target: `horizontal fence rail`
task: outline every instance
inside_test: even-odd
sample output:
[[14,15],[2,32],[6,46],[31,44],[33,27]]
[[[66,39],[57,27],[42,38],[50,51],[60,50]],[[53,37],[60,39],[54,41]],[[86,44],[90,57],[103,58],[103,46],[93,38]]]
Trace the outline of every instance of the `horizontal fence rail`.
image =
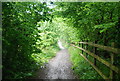
[[120,72],[118,68],[106,61],[93,53],[91,53],[91,52],[84,49],[80,47],[76,46],[72,44],[71,45],[82,50],[92,56],[98,60],[102,63],[104,64],[113,70],[117,73],[119,73]]
[[120,53],[120,49],[107,46],[99,45],[100,44],[95,44],[91,42],[77,42],[74,44],[78,43],[77,44],[81,43],[79,44],[86,44],[96,47],[103,49],[107,51],[108,51],[118,54]]
[[94,63],[87,59],[84,55],[80,53],[81,56],[91,64],[91,65],[99,74],[100,75],[105,79],[110,79],[104,75],[94,64]]
[[[74,43],[70,44],[70,45],[79,49],[85,52],[96,59],[100,62],[104,64],[108,67],[110,68],[110,77],[105,76],[96,66],[93,62],[90,61],[87,57],[82,54],[83,52],[79,54],[85,59],[85,60],[89,62],[89,65],[90,63],[92,67],[98,72],[100,76],[102,76],[103,79],[112,79],[113,77],[113,71],[119,74],[120,76],[120,69],[117,67],[113,65],[113,54],[116,53],[116,54],[120,53],[120,49],[107,46],[103,46],[103,45],[96,44],[89,42],[90,43],[86,42],[79,42],[77,43],[76,43],[72,44]],[[86,44],[96,47],[103,49],[107,51],[114,52],[111,54],[112,56],[111,58],[112,60],[111,59],[112,63],[110,63],[107,61],[103,59],[97,55],[83,48],[82,47],[84,46],[80,47],[75,45],[76,44]]]

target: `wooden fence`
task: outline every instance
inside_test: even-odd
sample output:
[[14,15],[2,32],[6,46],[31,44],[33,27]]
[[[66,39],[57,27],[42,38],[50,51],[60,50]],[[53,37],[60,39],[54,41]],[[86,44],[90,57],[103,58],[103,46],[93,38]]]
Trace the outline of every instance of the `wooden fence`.
[[[70,44],[70,45],[75,47],[81,50],[82,50],[82,54],[81,52],[80,54],[85,60],[89,62],[90,65],[91,63],[91,65],[99,74],[100,75],[101,75],[103,79],[108,80],[112,80],[113,78],[113,72],[118,73],[116,74],[120,75],[120,69],[117,67],[113,65],[114,59],[114,55],[119,54],[120,53],[120,49],[116,48],[114,48],[114,44],[113,42],[112,45],[113,47],[105,46],[97,44],[96,44],[89,42],[77,42],[79,43],[76,43],[72,44],[74,43]],[[107,51],[111,52],[110,56],[111,62],[110,63],[107,61],[103,59],[96,54],[95,55],[96,52],[93,53],[89,51],[88,50],[83,48],[83,44],[89,45],[95,47],[100,48]],[[105,75],[97,68],[96,63],[91,62],[84,54],[83,56],[83,52],[85,52],[91,56],[96,60],[93,61],[97,60],[102,63],[106,65],[106,66],[110,68],[110,76],[108,77]],[[82,47],[77,46],[74,44],[82,44]]]

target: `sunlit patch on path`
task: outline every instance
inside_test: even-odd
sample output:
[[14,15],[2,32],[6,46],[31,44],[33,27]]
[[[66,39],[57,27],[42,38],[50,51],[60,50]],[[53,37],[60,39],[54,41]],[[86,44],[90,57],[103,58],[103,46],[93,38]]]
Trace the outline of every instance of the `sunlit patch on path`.
[[65,49],[65,47],[63,47],[62,43],[59,39],[58,41],[58,45],[60,49]]

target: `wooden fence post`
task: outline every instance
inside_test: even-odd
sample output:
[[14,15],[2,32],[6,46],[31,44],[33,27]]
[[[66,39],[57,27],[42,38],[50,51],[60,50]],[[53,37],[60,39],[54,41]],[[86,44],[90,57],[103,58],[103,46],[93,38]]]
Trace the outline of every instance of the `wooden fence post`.
[[[98,55],[97,54],[97,47],[94,47],[94,54]],[[94,58],[94,64],[96,67],[97,62],[96,64],[96,58]],[[96,44],[97,42],[98,41],[93,42]]]
[[[86,50],[88,50],[88,43],[86,46]],[[88,54],[86,52],[86,58],[88,58]],[[89,40],[85,41],[88,42],[88,41]]]
[[[110,54],[111,64],[115,63],[114,62],[114,54],[112,53]],[[110,79],[113,79],[113,70],[110,69]],[[111,44],[112,47],[115,47],[115,43],[113,41]]]
[[[83,44],[81,44],[82,46],[83,49]],[[82,49],[82,53],[83,55],[83,51]]]
[[[80,45],[82,44],[78,43],[79,47],[80,47]],[[79,42],[80,42],[80,41],[79,40]]]

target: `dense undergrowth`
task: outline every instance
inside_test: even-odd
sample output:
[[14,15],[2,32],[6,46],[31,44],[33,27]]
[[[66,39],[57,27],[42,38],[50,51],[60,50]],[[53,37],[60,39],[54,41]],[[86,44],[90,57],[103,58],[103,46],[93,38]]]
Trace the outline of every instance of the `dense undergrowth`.
[[[48,62],[48,60],[55,56],[56,52],[58,51],[57,42],[57,36],[53,34],[55,33],[45,24],[48,20],[50,23],[52,15],[47,12],[50,12],[52,10],[47,7],[46,3],[37,3],[27,2],[23,3],[17,2],[6,2],[1,4],[3,9],[2,12],[3,16],[2,14],[3,21],[2,19],[3,25],[2,32],[2,60],[3,64],[2,67],[3,79],[19,79],[28,77],[32,76],[34,72],[40,68],[44,63]],[[48,28],[45,28],[46,27]]]
[[[70,53],[71,57],[71,59],[70,57],[73,67],[72,68],[74,72],[78,79],[103,79],[96,71],[82,56],[80,56],[80,54],[82,51],[77,48],[70,46],[68,49]],[[99,68],[103,73],[105,75],[108,77],[111,75],[109,74],[110,72],[109,68],[100,62],[98,61],[96,61],[96,65],[98,69]],[[94,58],[93,57],[88,55],[87,57],[90,61],[94,63]],[[119,76],[115,74],[114,77],[114,79],[119,79]],[[86,53],[82,53],[85,55],[86,57]],[[105,60],[109,61],[109,59],[107,59]],[[106,59],[104,57],[102,58]]]
[[73,47],[69,47],[69,51],[71,56],[71,60],[73,65],[72,69],[73,69],[75,74],[76,74],[78,79],[102,79],[102,78],[91,66],[83,57],[81,57],[79,53],[80,53],[82,52],[78,49]]

